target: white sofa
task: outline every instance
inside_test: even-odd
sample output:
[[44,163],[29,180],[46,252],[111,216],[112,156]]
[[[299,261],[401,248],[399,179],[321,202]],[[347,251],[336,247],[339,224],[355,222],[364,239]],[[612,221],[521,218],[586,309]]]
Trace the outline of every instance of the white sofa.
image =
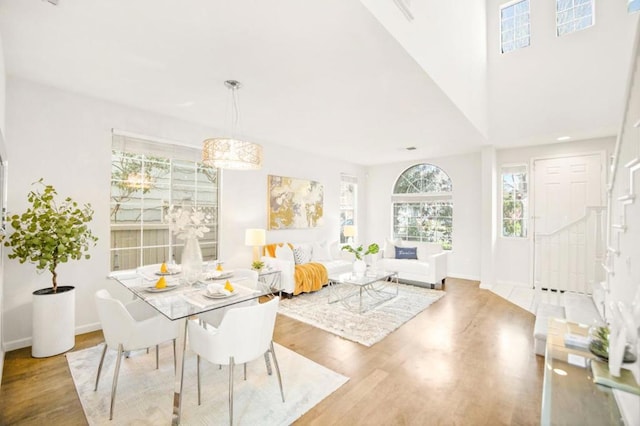
[[[306,260],[324,265],[329,276],[352,271],[352,260],[350,260],[348,253],[341,252],[339,244],[336,242],[330,244],[326,242],[316,242],[314,243],[290,243],[294,249],[292,250],[287,242],[276,249],[275,257],[267,255],[263,256],[261,260],[270,268],[281,271],[280,278],[280,285],[282,292],[293,296],[295,288],[295,284],[294,280],[296,263],[302,263]],[[308,253],[308,259],[299,259],[303,262],[297,262],[294,252],[297,248],[299,252]]]
[[[397,272],[399,281],[421,286],[441,289],[444,284],[447,273],[448,252],[442,249],[441,245],[437,243],[420,242],[397,240],[386,240],[381,258],[376,263],[376,267],[389,271]],[[396,257],[396,247],[412,249],[415,248],[415,259],[401,258]]]

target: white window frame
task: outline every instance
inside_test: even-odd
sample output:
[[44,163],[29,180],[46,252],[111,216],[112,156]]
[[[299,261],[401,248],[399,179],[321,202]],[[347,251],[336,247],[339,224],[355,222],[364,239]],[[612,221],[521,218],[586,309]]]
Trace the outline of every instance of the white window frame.
[[[529,207],[530,209],[530,177],[528,165],[519,163],[517,164],[505,164],[500,167],[500,224],[501,230],[500,234],[502,238],[515,239],[528,239],[530,232]],[[515,221],[514,217],[506,218],[504,214],[505,208],[504,202],[505,202],[504,180],[506,174],[514,175],[515,174],[523,174],[525,177],[525,181],[526,185],[523,192],[524,196],[521,200],[523,207],[521,218],[524,230],[524,235],[515,235],[511,234],[505,235],[505,221]]]
[[[406,179],[404,175],[415,167],[424,166],[428,166],[439,169],[447,177],[449,185],[452,189],[452,182],[445,170],[436,165],[428,163],[418,163],[406,169],[399,175],[394,184],[394,192],[392,196],[391,231],[393,238],[399,238],[406,240],[424,242],[440,242],[445,250],[449,250],[453,248],[453,195],[452,191],[420,192],[414,192],[396,193],[395,189],[401,179]],[[442,207],[446,209],[450,209],[451,216],[442,216],[436,215],[427,219],[429,223],[437,223],[450,218],[451,225],[448,230],[450,237],[445,239],[439,238],[434,241],[424,234],[424,231],[418,235],[408,235],[409,229],[406,234],[399,233],[396,227],[397,218],[396,213],[398,206],[407,206],[407,208],[412,208],[417,207],[421,209],[426,210]],[[407,225],[407,228],[411,227],[415,227],[415,225]]]
[[[348,242],[348,238],[344,236],[344,225],[350,225],[355,226],[357,231],[358,190],[358,184],[357,177],[346,174],[341,174],[340,183],[340,204],[339,208],[340,212],[340,233],[339,238],[340,244],[344,244]],[[348,197],[344,192],[345,190],[349,190],[350,187],[353,194],[352,197]],[[346,216],[351,216],[351,224],[345,223]]]
[[[556,0],[556,36],[559,37],[574,33],[591,27],[595,24],[595,0]],[[587,16],[591,16],[591,20],[590,24],[579,28],[575,28],[575,24],[571,30],[561,32],[561,27],[565,26],[569,26],[578,22]],[[586,5],[590,6],[591,14],[577,18],[575,16],[575,11]],[[566,17],[567,20],[560,23],[560,21],[565,14],[572,15],[574,17]],[[559,9],[565,3],[569,6],[565,9],[561,10]]]
[[[499,7],[499,17],[498,21],[500,26],[499,35],[499,40],[500,52],[503,54],[511,52],[530,46],[531,42],[531,9],[530,0],[515,0],[504,4]],[[528,29],[526,37],[516,37],[516,33],[521,26],[517,27],[514,21],[513,36],[505,43],[505,35],[503,33],[504,28],[503,15],[504,9],[515,8],[518,4],[526,2],[528,7],[526,13],[527,19],[526,26]],[[526,39],[526,44],[519,46],[516,45],[516,40]],[[512,42],[513,47],[505,51],[505,44],[509,42]],[[515,15],[513,19],[515,20]]]
[[[110,176],[111,190],[109,207],[110,229],[110,271],[128,269],[153,263],[179,261],[185,242],[175,238],[164,219],[170,205],[174,204],[179,207],[203,209],[207,214],[205,226],[210,229],[200,241],[205,261],[217,259],[218,253],[218,227],[219,215],[220,175],[218,169],[203,166],[200,162],[201,150],[192,147],[171,142],[114,130],[113,135],[111,160],[112,168]],[[143,189],[134,188],[131,193],[127,191],[123,198],[114,198],[114,192],[122,191],[124,176],[114,176],[114,171],[130,156],[141,156],[130,161],[141,161],[142,175],[147,176],[145,170],[146,164],[154,164],[153,157],[167,159],[166,165],[160,168],[163,189],[151,189],[148,196]],[[113,210],[124,205],[129,207],[131,214],[138,214],[141,219],[118,221]],[[194,177],[191,183],[179,177],[181,172]],[[123,233],[119,238],[115,233],[129,231],[129,235]],[[207,182],[201,181],[203,176],[209,176]],[[123,157],[120,153],[127,153]],[[165,166],[168,170],[162,171]]]

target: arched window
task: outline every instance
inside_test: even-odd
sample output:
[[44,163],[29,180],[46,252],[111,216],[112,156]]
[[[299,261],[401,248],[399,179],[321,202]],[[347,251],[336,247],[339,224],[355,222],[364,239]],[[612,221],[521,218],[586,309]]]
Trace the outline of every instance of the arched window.
[[413,241],[438,242],[446,249],[452,249],[452,227],[453,221],[452,182],[448,175],[439,167],[429,164],[418,164],[404,171],[396,181],[392,197],[393,211],[393,237]]

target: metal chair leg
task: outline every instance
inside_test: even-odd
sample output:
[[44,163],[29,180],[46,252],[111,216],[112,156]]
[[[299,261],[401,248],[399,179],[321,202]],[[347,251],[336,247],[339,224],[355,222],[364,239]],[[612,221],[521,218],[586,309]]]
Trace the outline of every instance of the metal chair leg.
[[200,359],[201,361],[200,355],[197,355],[197,364],[196,362],[197,370],[197,385],[198,401],[198,405],[201,405],[201,390],[200,371]]
[[100,376],[106,352],[108,348],[108,346],[105,341],[104,346],[100,360],[97,372],[95,384],[94,391],[97,391]]
[[270,351],[272,355],[276,372],[278,378],[282,399],[284,403],[285,401],[285,397],[284,395],[282,382],[281,375],[279,367],[274,349],[273,341],[271,341],[270,346]]
[[268,354],[268,352],[265,352],[264,357],[266,367],[268,375],[272,375],[272,370],[270,360]]
[[233,385],[234,363],[234,358],[230,356],[229,363],[229,412],[230,426],[234,425],[233,424]]
[[110,408],[110,415],[109,419],[112,420],[113,416],[115,398],[117,387],[117,383],[119,372],[122,357],[123,353],[123,348],[122,344],[119,344],[118,349],[116,364],[114,374],[112,385],[111,395]]
[[155,354],[156,352],[156,370],[160,369],[159,368],[159,345],[156,345],[155,350],[156,348]]
[[244,379],[246,382],[247,378],[247,364],[245,363],[243,364],[244,370]]

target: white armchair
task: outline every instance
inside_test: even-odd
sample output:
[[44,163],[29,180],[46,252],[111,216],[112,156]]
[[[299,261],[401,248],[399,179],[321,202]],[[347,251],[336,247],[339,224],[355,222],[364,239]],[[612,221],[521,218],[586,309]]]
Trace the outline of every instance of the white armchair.
[[[442,249],[441,245],[437,243],[432,243],[396,240],[395,241],[387,240],[385,244],[380,262],[385,270],[397,272],[399,280],[408,282],[419,285],[427,285],[437,288],[441,288],[447,275],[448,252]],[[396,257],[396,247],[409,250],[399,250]]]

